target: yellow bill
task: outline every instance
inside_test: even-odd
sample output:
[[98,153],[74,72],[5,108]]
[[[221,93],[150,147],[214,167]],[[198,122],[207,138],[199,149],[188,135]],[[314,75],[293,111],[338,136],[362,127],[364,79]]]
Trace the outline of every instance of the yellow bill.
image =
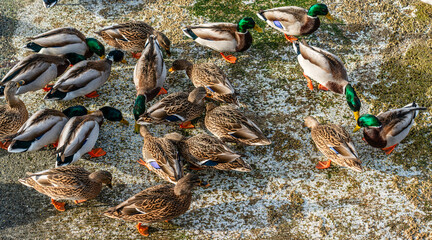
[[330,20],[334,20],[334,19],[330,14],[329,12],[325,17],[329,19]]
[[358,125],[357,124],[353,131],[354,132],[356,132],[362,128]]
[[175,71],[172,66],[169,70],[169,72],[174,72]]
[[253,29],[257,31],[258,32],[262,33],[263,31],[263,29],[256,24],[255,25]]
[[105,55],[101,55],[103,56],[100,56],[100,59],[105,59]]
[[121,123],[127,125],[129,125],[129,122],[123,118],[120,122]]

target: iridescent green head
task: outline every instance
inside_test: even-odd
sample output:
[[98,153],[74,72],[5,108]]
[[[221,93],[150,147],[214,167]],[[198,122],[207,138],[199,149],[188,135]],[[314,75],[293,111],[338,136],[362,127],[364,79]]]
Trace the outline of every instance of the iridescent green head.
[[135,102],[133,112],[136,121],[137,119],[138,121],[139,116],[143,114],[146,110],[146,105],[145,107],[146,101],[146,97],[143,95],[138,95]]
[[359,112],[361,107],[361,103],[359,98],[358,98],[354,89],[350,84],[347,84],[345,88],[345,92],[346,100],[350,108],[354,113],[354,114],[356,121],[358,120],[359,116]]
[[128,123],[123,117],[121,111],[120,111],[116,109],[111,107],[106,106],[99,109],[103,114],[104,118],[111,121],[120,121],[121,123],[128,124]]
[[79,62],[85,60],[85,57],[82,55],[75,53],[68,53],[63,56],[67,59],[68,59],[71,65],[74,65]]
[[362,114],[357,121],[357,125],[355,129],[354,128],[354,132],[358,131],[361,127],[381,127],[382,125],[378,118],[371,114]]
[[83,106],[79,105],[75,106],[73,106],[66,109],[62,112],[69,118],[71,118],[75,116],[82,116],[88,114],[88,110]]
[[330,19],[332,19],[331,15],[329,13],[327,6],[324,4],[319,3],[310,7],[307,14],[308,15],[312,17],[315,17],[319,15],[323,15]]
[[105,48],[103,44],[96,39],[92,38],[86,38],[86,42],[88,46],[90,51],[96,54],[102,58],[106,57],[105,56]]
[[253,29],[259,32],[262,32],[262,29],[257,25],[256,24],[254,20],[250,17],[245,17],[239,21],[238,26],[238,31],[242,33],[246,33],[247,29]]

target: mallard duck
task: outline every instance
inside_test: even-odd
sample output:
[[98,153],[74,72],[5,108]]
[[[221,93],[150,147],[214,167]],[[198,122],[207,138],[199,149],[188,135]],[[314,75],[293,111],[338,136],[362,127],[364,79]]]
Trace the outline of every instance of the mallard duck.
[[[6,105],[0,105],[0,139],[7,135],[16,133],[25,122],[28,118],[28,112],[25,105],[23,101],[16,97],[16,92],[18,88],[24,81],[22,80],[19,82],[15,82],[13,81],[6,84],[5,91],[5,99],[7,103]],[[7,146],[0,142],[0,147],[7,150]]]
[[140,126],[140,133],[144,140],[142,151],[143,156],[144,160],[139,160],[138,162],[146,167],[150,171],[154,172],[162,178],[167,181],[176,184],[178,180],[183,177],[183,165],[180,160],[178,152],[176,147],[173,143],[177,140],[179,133],[178,135],[174,133],[170,134],[166,134],[163,138],[159,138],[152,136],[152,135],[145,126]]
[[238,24],[226,23],[215,23],[203,24],[192,26],[187,26],[183,31],[186,36],[192,39],[201,45],[208,47],[219,52],[225,60],[231,63],[235,63],[237,58],[231,55],[225,56],[222,52],[242,52],[247,50],[252,44],[253,39],[248,30],[252,28],[258,32],[262,32],[262,29],[257,25],[253,19],[249,17],[242,18]]
[[87,115],[73,117],[67,122],[60,135],[56,152],[57,156],[56,166],[65,166],[77,161],[81,156],[88,152],[91,157],[100,157],[107,153],[100,148],[91,150],[95,144],[99,134],[99,129],[103,122],[104,118],[111,121],[119,121],[124,124],[129,124],[122,116],[122,113],[118,110],[111,107],[103,107],[98,110]]
[[105,49],[103,45],[96,39],[92,38],[87,38],[78,30],[74,28],[70,27],[64,28],[58,28],[38,35],[27,39],[31,41],[24,46],[36,52],[44,54],[55,55],[63,55],[69,53],[76,53],[82,55],[86,58],[91,57],[94,53],[103,58],[105,54]]
[[[133,78],[137,93],[137,97],[135,103],[133,112],[136,121],[146,110],[145,103],[154,99],[158,95],[167,93],[167,91],[162,87],[165,81],[167,72],[163,57],[158,42],[155,37],[152,35],[148,37],[146,45],[135,67]],[[137,130],[138,125],[135,125],[135,132],[139,132]]]
[[192,169],[198,170],[206,168],[213,168],[221,170],[231,170],[243,172],[250,172],[251,168],[249,164],[244,161],[239,154],[230,149],[220,140],[207,134],[199,134],[187,139],[183,139],[178,142],[179,150],[182,156],[192,165]]
[[36,91],[40,89],[44,89],[44,86],[62,74],[70,64],[74,64],[85,59],[83,56],[75,53],[69,53],[63,56],[58,56],[42,54],[33,54],[24,58],[13,67],[0,82],[1,87],[0,88],[0,96],[3,96],[4,86],[7,82],[12,81],[18,82],[23,80],[23,84],[18,89],[16,93],[17,95],[25,93],[29,91]]
[[312,138],[318,148],[328,159],[328,161],[320,161],[316,166],[317,169],[325,169],[330,167],[331,161],[341,166],[346,167],[358,172],[362,171],[361,165],[362,161],[358,158],[358,154],[352,141],[350,136],[346,130],[342,127],[338,125],[334,124],[320,124],[313,116],[308,116],[305,120],[305,127],[311,128],[311,132]]
[[291,6],[281,7],[265,10],[260,11],[257,16],[268,24],[268,25],[277,30],[283,32],[287,40],[291,42],[298,39],[291,35],[299,36],[306,35],[310,34],[314,32],[319,28],[320,24],[320,20],[317,15],[325,15],[328,19],[332,19],[327,7],[325,4],[318,3],[311,6],[309,10],[295,6]]
[[123,61],[124,53],[118,50],[113,50],[108,55],[106,59],[100,60],[87,60],[80,62],[69,69],[54,85],[45,96],[44,99],[49,100],[61,100],[65,101],[73,99],[77,97],[84,96],[91,98],[94,98],[99,96],[95,90],[100,87],[106,82],[110,75],[113,61],[115,62],[119,62]]
[[181,59],[173,62],[172,67],[168,70],[171,72],[179,70],[186,70],[186,73],[191,80],[195,87],[205,87],[207,92],[207,97],[214,99],[218,101],[229,103],[238,104],[234,89],[231,84],[224,72],[216,65],[213,63],[193,64],[186,60]]
[[218,106],[213,103],[209,103],[206,107],[205,125],[208,130],[222,141],[238,142],[249,145],[267,145],[271,144],[270,139],[266,138],[258,126],[239,111],[235,105],[226,105]]
[[305,41],[301,43],[296,40],[293,44],[294,49],[298,55],[298,61],[304,72],[303,74],[307,80],[308,84],[307,85],[312,91],[313,89],[311,78],[320,83],[319,84],[318,89],[327,91],[328,90],[340,94],[344,94],[347,102],[351,110],[353,111],[356,122],[359,117],[359,112],[361,107],[361,103],[353,87],[348,82],[348,76],[343,63],[338,57],[322,49],[308,45]]
[[192,199],[192,191],[195,186],[201,184],[201,182],[196,175],[188,174],[180,179],[176,185],[168,184],[159,185],[148,188],[135,195],[118,205],[107,210],[104,214],[111,218],[122,219],[126,221],[134,221],[139,223],[136,226],[140,234],[144,236],[149,236],[148,226],[142,226],[163,221],[168,221],[185,213],[189,209]]
[[[77,116],[82,116],[87,114],[87,109],[82,106],[74,106],[66,109],[62,112],[54,109],[47,109],[39,110],[29,118],[15,134],[8,135],[2,138],[7,142],[11,142],[8,148],[9,153],[10,152],[18,153],[16,152],[36,151],[47,145],[54,143],[57,141],[62,130],[70,118]],[[52,145],[56,147],[56,143]]]
[[58,0],[43,0],[43,2],[46,8],[49,8],[55,6],[57,4]]
[[204,99],[206,95],[206,91],[203,87],[199,87],[194,89],[191,93],[181,92],[171,94],[162,99],[149,108],[146,113],[140,116],[137,123],[141,125],[155,124],[175,122],[181,122],[180,128],[191,128],[195,127],[189,122],[192,120],[200,116],[205,108],[205,104]]
[[65,202],[58,202],[55,200],[72,200],[77,204],[96,197],[98,196],[102,188],[102,184],[105,184],[112,189],[112,176],[110,172],[104,171],[99,171],[91,173],[81,167],[73,166],[65,166],[34,173],[27,173],[28,177],[18,180],[23,184],[36,190],[41,193],[50,197],[52,203],[57,210],[61,211],[65,211]]
[[[106,43],[112,46],[126,51],[141,52],[145,48],[147,39],[150,35],[154,35],[158,41],[160,45],[164,48],[168,56],[172,55],[171,54],[170,49],[170,40],[161,32],[157,31],[152,27],[146,23],[141,21],[134,21],[107,27],[102,29],[95,33],[102,37]],[[135,58],[139,58],[139,54],[133,54]]]
[[432,0],[421,0],[422,2],[432,5]]
[[399,143],[405,138],[406,138],[410,130],[414,123],[414,119],[418,114],[420,110],[426,110],[427,108],[418,106],[414,101],[413,103],[409,104],[402,108],[390,110],[386,112],[381,113],[376,116],[369,114],[364,114],[358,119],[356,129],[355,127],[354,132],[358,131],[362,127],[364,127],[364,140],[373,147],[380,148],[388,154],[390,154]]

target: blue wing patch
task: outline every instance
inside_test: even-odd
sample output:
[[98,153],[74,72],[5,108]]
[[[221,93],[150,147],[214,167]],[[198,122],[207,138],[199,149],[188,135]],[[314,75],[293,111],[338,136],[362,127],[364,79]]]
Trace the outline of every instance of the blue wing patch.
[[211,91],[212,92],[216,92],[214,90],[207,86],[205,87]]
[[209,167],[214,166],[218,165],[218,163],[210,160],[207,161],[201,165],[207,166],[211,166]]
[[153,168],[158,169],[160,169],[160,166],[156,163],[158,162],[152,161],[151,160],[150,164]]
[[181,121],[183,120],[178,117],[179,116],[174,115],[170,115],[165,118],[165,119],[171,122],[176,122]]
[[332,147],[328,147],[336,153],[337,154],[341,154],[339,152]]
[[279,28],[284,29],[284,28],[280,22],[276,20],[272,22],[275,24],[274,25],[278,27]]

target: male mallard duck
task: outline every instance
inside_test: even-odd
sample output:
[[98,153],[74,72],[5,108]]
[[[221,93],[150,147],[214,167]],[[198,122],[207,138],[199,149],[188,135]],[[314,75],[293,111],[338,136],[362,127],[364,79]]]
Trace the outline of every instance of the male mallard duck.
[[260,11],[257,15],[262,20],[267,22],[268,25],[277,30],[283,32],[287,40],[291,42],[298,39],[291,35],[299,36],[306,35],[310,34],[314,32],[319,28],[320,24],[320,19],[316,16],[321,15],[325,15],[328,19],[332,19],[327,7],[325,4],[318,3],[312,6],[307,10],[299,7],[293,6],[282,7],[265,10]]
[[252,44],[253,39],[248,30],[252,28],[261,33],[262,29],[257,25],[253,19],[249,17],[242,18],[238,24],[226,23],[215,23],[203,24],[192,26],[188,26],[183,30],[184,34],[198,43],[214,50],[219,51],[223,58],[230,63],[235,63],[237,58],[231,55],[225,56],[222,52],[242,52],[247,50]]
[[[135,67],[134,72],[133,78],[137,93],[137,97],[135,102],[133,111],[135,120],[138,120],[139,116],[144,113],[146,108],[145,106],[146,102],[150,101],[159,94],[164,94],[168,92],[162,87],[165,81],[167,72],[166,68],[160,48],[157,39],[152,35],[149,36],[145,47]],[[139,132],[137,130],[138,125],[135,125],[135,132]]]
[[49,8],[55,6],[57,4],[58,0],[43,0],[43,2],[46,8]]
[[96,197],[98,196],[102,188],[102,184],[105,184],[111,188],[112,176],[110,172],[104,171],[99,171],[91,173],[83,168],[75,166],[65,166],[34,173],[27,173],[28,177],[18,180],[23,184],[36,190],[41,193],[50,197],[52,203],[57,210],[61,211],[65,211],[65,203],[55,201],[57,200],[72,200],[77,204]]
[[206,95],[206,91],[203,87],[199,87],[194,89],[191,93],[181,92],[171,94],[162,99],[149,108],[146,113],[140,116],[137,123],[141,125],[146,125],[154,123],[159,124],[159,123],[182,122],[180,126],[182,128],[191,128],[195,127],[189,122],[192,120],[200,116],[205,108],[205,104],[204,99]]
[[308,116],[305,120],[305,127],[311,128],[311,132],[312,138],[318,148],[328,159],[328,161],[319,162],[316,166],[317,169],[324,169],[329,168],[332,161],[338,165],[349,168],[355,171],[359,172],[363,171],[361,165],[362,161],[358,157],[357,152],[349,134],[344,128],[338,125],[334,124],[320,124],[313,116]]
[[22,126],[17,133],[3,137],[4,141],[10,142],[8,149],[9,152],[16,152],[37,151],[45,146],[56,142],[59,138],[60,133],[70,118],[77,116],[82,116],[87,114],[87,109],[82,106],[74,106],[66,109],[62,112],[54,109],[46,109],[40,110],[31,116]]
[[181,59],[173,62],[172,67],[168,70],[171,72],[179,70],[186,70],[186,73],[196,88],[197,87],[205,87],[207,92],[207,96],[218,101],[229,103],[238,104],[234,89],[225,74],[218,66],[213,63],[193,64],[186,60]]
[[230,149],[220,140],[207,134],[199,134],[187,139],[182,139],[178,144],[181,155],[194,167],[190,168],[198,170],[205,168],[213,168],[221,170],[231,170],[243,172],[251,172],[251,167],[241,157],[241,156]]
[[206,107],[205,125],[208,130],[213,134],[223,141],[238,142],[249,145],[268,145],[272,142],[267,138],[264,135],[257,125],[249,119],[244,116],[237,108],[237,106],[233,105],[228,105],[218,106],[212,103],[208,103]]
[[356,129],[355,127],[354,132],[358,131],[362,127],[364,127],[364,140],[373,147],[380,148],[386,152],[386,154],[390,154],[394,149],[408,134],[414,123],[414,120],[420,110],[425,110],[428,108],[418,106],[414,101],[413,103],[409,104],[402,108],[390,110],[386,112],[381,113],[376,116],[369,114],[364,114],[358,119]]
[[4,95],[3,94],[5,84],[10,81],[16,81],[14,82],[24,81],[23,83],[18,89],[16,93],[17,95],[25,93],[29,91],[36,91],[44,88],[44,86],[62,74],[70,64],[74,64],[85,59],[83,56],[75,53],[69,53],[62,56],[58,56],[42,54],[33,54],[24,58],[12,68],[0,82],[1,87],[0,88],[0,96]]
[[[160,44],[165,50],[168,56],[172,55],[171,54],[170,49],[170,40],[161,32],[157,31],[152,27],[146,23],[141,21],[136,21],[132,22],[129,22],[104,28],[95,33],[102,37],[106,43],[112,46],[126,51],[141,52],[145,48],[147,39],[150,35],[154,35]],[[135,58],[139,58],[139,54],[133,54]]]
[[103,45],[97,40],[93,38],[87,38],[78,30],[74,28],[70,27],[65,28],[58,28],[38,35],[33,37],[27,38],[32,41],[28,42],[25,47],[37,52],[44,54],[55,55],[63,55],[69,53],[74,53],[82,55],[86,58],[90,57],[95,53],[103,59],[105,54],[105,49]]
[[178,134],[173,133],[171,134],[166,134],[163,138],[159,138],[152,136],[152,135],[145,126],[140,126],[140,135],[144,138],[144,142],[142,150],[144,160],[137,161],[151,171],[155,172],[158,175],[165,180],[175,184],[177,183],[177,181],[183,177],[183,165],[180,160],[178,152],[174,142],[179,139]]
[[311,78],[319,82],[318,88],[325,91],[330,90],[333,92],[340,94],[344,94],[347,102],[350,108],[354,113],[356,122],[359,116],[359,112],[361,107],[361,103],[353,87],[348,82],[348,76],[343,63],[338,57],[322,49],[316,47],[310,46],[305,42],[301,43],[296,40],[293,44],[294,49],[298,55],[298,61],[304,72],[304,75],[308,82],[307,86],[313,91],[313,87]]
[[78,160],[83,155],[88,152],[91,157],[98,157],[106,154],[107,153],[100,148],[91,150],[95,144],[99,134],[99,129],[103,122],[104,117],[105,118],[111,121],[119,121],[124,124],[129,124],[122,116],[122,113],[118,110],[111,107],[103,107],[98,110],[87,115],[73,117],[67,122],[60,135],[56,152],[57,154],[57,158],[56,167],[61,166],[68,165]]
[[108,55],[106,59],[100,60],[87,60],[80,62],[69,69],[54,85],[45,96],[44,99],[49,100],[62,100],[64,101],[73,99],[80,96],[85,96],[91,98],[98,97],[96,90],[106,82],[111,72],[112,63],[122,61],[124,54],[118,50],[113,50]]
[[201,184],[201,182],[196,175],[188,174],[180,179],[176,185],[168,184],[159,185],[148,188],[135,195],[118,205],[107,210],[104,214],[111,218],[122,219],[126,221],[134,221],[138,222],[136,227],[141,235],[145,236],[149,236],[148,226],[142,226],[143,222],[146,225],[157,222],[168,221],[185,213],[189,209],[192,199],[192,191],[195,186]]
[[[6,84],[5,91],[5,99],[7,103],[6,105],[0,105],[0,139],[7,135],[16,133],[25,122],[28,118],[28,112],[25,105],[23,101],[16,97],[16,92],[21,83],[23,85],[23,79],[19,82],[10,82]],[[4,149],[8,148],[0,142],[0,147]]]

